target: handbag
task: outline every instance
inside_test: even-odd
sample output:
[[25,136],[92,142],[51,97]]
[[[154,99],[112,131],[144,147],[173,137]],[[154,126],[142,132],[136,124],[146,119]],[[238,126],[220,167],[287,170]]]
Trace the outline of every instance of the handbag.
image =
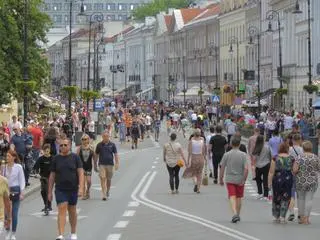
[[19,201],[20,199],[20,192],[10,192],[9,195],[9,199],[13,202]]

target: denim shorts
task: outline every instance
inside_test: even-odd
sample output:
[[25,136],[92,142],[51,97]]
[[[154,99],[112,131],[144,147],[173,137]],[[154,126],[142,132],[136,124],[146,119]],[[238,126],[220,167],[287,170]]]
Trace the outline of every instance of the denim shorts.
[[66,203],[67,201],[68,205],[74,206],[77,205],[78,197],[78,192],[76,191],[65,191],[57,189],[55,189],[55,196],[57,205],[61,204],[62,203]]

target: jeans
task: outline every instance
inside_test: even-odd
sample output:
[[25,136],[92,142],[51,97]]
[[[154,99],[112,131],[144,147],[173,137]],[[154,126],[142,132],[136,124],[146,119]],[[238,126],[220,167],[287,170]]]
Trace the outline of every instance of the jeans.
[[212,160],[213,167],[214,173],[214,180],[218,180],[218,173],[219,165],[223,156],[223,154],[217,154],[213,153]]
[[[268,197],[269,188],[268,187],[268,176],[270,167],[270,163],[265,166],[261,168],[256,167],[255,171],[256,173],[256,180],[258,192],[259,196],[260,195],[263,193],[264,196],[264,197]],[[263,187],[263,192],[262,191],[262,185]]]
[[167,167],[169,175],[169,179],[170,187],[173,192],[174,189],[178,190],[179,186],[179,174],[180,168],[177,164],[175,167],[169,167],[167,164]]
[[298,210],[299,216],[302,216],[309,217],[311,212],[312,207],[312,203],[314,195],[314,192],[310,191],[297,191],[297,198]]
[[[20,200],[16,200],[18,201],[11,201],[12,205],[11,220],[12,218],[12,232],[16,232],[17,228],[18,220],[18,215],[20,204]],[[13,186],[15,187],[10,187],[10,192],[19,192],[20,194],[20,187],[18,186]],[[5,229],[8,231],[11,229]]]

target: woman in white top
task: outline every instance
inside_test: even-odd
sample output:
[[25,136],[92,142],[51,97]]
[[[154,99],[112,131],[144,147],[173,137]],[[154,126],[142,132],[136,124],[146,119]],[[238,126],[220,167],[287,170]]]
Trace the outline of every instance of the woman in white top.
[[189,142],[188,149],[188,155],[187,168],[184,173],[183,176],[185,178],[193,178],[195,186],[194,187],[194,192],[199,193],[200,193],[200,189],[202,178],[204,164],[205,160],[206,152],[206,147],[205,140],[201,135],[201,130],[199,129],[195,129],[193,136],[190,140]]
[[19,158],[17,153],[10,149],[7,153],[7,164],[3,170],[3,175],[8,179],[8,183],[10,192],[10,198],[12,206],[11,209],[11,216],[7,216],[9,219],[12,218],[12,227],[8,226],[6,230],[7,230],[7,235],[5,239],[12,240],[16,240],[15,234],[17,229],[18,219],[18,214],[20,202],[23,198],[23,191],[25,187],[25,179],[23,169],[19,162]]
[[185,163],[185,159],[182,148],[180,143],[176,142],[177,135],[175,133],[171,133],[170,138],[170,142],[169,142],[165,144],[163,150],[164,150],[163,154],[164,158],[164,162],[166,163],[169,175],[169,182],[172,194],[177,193],[179,193],[178,189],[179,187],[179,176],[180,166],[176,163],[182,158]]

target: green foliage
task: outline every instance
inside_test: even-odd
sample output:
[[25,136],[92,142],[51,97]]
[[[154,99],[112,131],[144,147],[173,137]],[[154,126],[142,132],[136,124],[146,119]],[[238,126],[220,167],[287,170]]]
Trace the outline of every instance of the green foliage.
[[318,92],[318,90],[319,90],[317,85],[312,84],[310,85],[305,85],[304,84],[303,89],[309,93],[310,94],[312,94],[314,92]]
[[288,89],[284,88],[280,88],[276,90],[276,94],[280,96],[285,95],[287,95],[288,91]]
[[89,91],[87,90],[82,90],[81,89],[80,94],[82,98],[83,99],[88,101],[96,98],[99,98],[100,96],[99,92],[94,91],[90,90]]
[[186,8],[193,2],[190,0],[153,0],[152,2],[146,3],[135,9],[132,14],[133,18],[137,20],[143,20],[148,16],[156,16],[159,12],[163,11],[167,11],[170,8],[174,8],[178,9],[182,8]]
[[21,96],[21,83],[18,82],[23,80],[24,53],[23,48],[24,24],[26,21],[28,30],[27,45],[27,54],[29,78],[33,80],[27,82],[36,82],[35,87],[33,90],[40,91],[44,85],[50,74],[49,67],[47,60],[44,56],[44,50],[39,46],[42,44],[47,42],[46,34],[50,26],[50,17],[39,10],[42,0],[28,0],[27,18],[24,17],[24,6],[23,1],[11,0],[0,0],[0,87],[0,104],[5,104],[10,102],[12,97],[17,97]]
[[73,100],[77,97],[78,91],[79,90],[78,86],[64,86],[62,89],[62,91],[66,93],[69,98],[71,95],[71,100]]

